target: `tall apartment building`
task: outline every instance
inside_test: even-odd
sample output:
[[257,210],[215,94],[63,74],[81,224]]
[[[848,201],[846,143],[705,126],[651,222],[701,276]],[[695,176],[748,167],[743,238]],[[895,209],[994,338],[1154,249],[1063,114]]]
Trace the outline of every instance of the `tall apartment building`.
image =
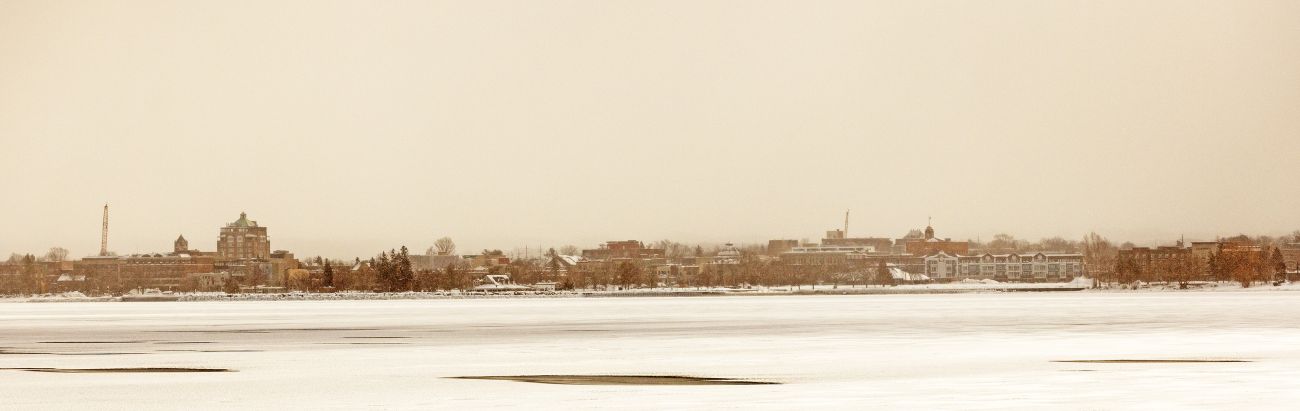
[[266,227],[259,226],[256,221],[249,220],[244,212],[241,211],[239,219],[221,228],[220,235],[217,245],[217,257],[222,260],[267,259],[271,257],[271,251]]

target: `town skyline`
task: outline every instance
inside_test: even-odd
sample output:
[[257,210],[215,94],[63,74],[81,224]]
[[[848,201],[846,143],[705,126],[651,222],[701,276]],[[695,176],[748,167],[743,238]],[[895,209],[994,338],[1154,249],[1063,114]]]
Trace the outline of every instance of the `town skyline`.
[[[268,5],[141,2],[141,6],[5,2],[0,8],[0,149],[0,175],[10,176],[0,207],[0,250],[35,251],[58,245],[83,255],[98,249],[98,204],[114,205],[113,243],[122,252],[162,248],[178,233],[202,233],[243,210],[274,225],[276,244],[322,255],[352,255],[397,243],[420,244],[450,235],[466,246],[503,248],[635,238],[719,243],[816,236],[853,208],[855,232],[895,237],[933,217],[947,237],[975,239],[1006,231],[1022,238],[1079,237],[1091,231],[1137,243],[1252,233],[1284,234],[1300,226],[1300,191],[1294,188],[1300,165],[1287,156],[1300,151],[1300,53],[1300,41],[1288,16],[1300,15],[1297,2],[1215,2],[1192,8],[1178,1],[949,4],[831,2],[815,8],[789,1],[758,4],[624,2],[600,5],[401,3],[375,9],[362,4],[287,1]],[[215,236],[194,235],[195,246],[210,248]]]
[[88,1],[0,0],[0,221],[0,409],[476,410],[481,409],[1285,409],[1300,397],[1294,383],[1300,352],[1300,65],[1300,0],[924,0],[426,0]]
[[[582,249],[594,247],[613,240],[634,240],[649,243],[666,240],[689,245],[719,246],[730,243],[740,246],[762,246],[775,239],[798,240],[809,243],[819,242],[828,231],[849,229],[845,236],[901,239],[911,231],[933,226],[934,217],[927,217],[924,225],[904,229],[900,232],[883,233],[870,231],[870,228],[854,230],[849,209],[845,210],[844,221],[838,226],[830,226],[806,236],[790,236],[770,235],[765,238],[741,239],[715,239],[694,240],[687,238],[629,236],[625,235],[605,235],[604,239],[584,242],[563,240],[533,244],[509,244],[497,242],[477,243],[472,241],[461,243],[461,238],[451,234],[430,236],[424,243],[414,242],[389,241],[366,251],[338,254],[317,252],[309,248],[300,248],[298,243],[276,242],[272,249],[289,250],[303,256],[319,256],[342,259],[372,256],[397,244],[408,247],[415,253],[423,253],[425,249],[432,247],[438,238],[451,237],[458,241],[464,254],[474,254],[481,250],[501,250],[512,255],[526,253],[539,257],[548,249],[572,246]],[[1104,233],[1097,233],[1117,244],[1128,243],[1141,247],[1171,245],[1179,241],[1211,241],[1239,235],[1281,237],[1293,236],[1300,230],[1277,229],[1272,232],[1239,232],[1200,236],[1183,234],[1146,241],[1112,237]],[[998,235],[1010,235],[1021,241],[1033,242],[1056,238],[1077,242],[1093,230],[1075,236],[1057,235],[1031,237],[1008,231],[999,231],[971,237],[952,236],[944,229],[937,237],[961,241],[988,242]],[[145,239],[144,245],[115,247],[115,238],[109,233],[108,252],[121,255],[167,252],[174,237],[169,239]],[[182,231],[175,234],[184,238],[192,249],[210,251],[217,250],[216,229],[210,227],[211,235],[205,234],[203,230],[196,230],[191,234]],[[0,254],[39,254],[53,247],[63,248],[69,252],[68,257],[73,259],[97,255],[100,245],[84,247],[88,252],[82,253],[75,248],[60,244],[26,250],[0,250]],[[130,225],[132,221],[120,222],[115,214],[110,214],[110,233],[115,233],[118,224]],[[239,215],[212,227],[221,227],[246,217],[246,211],[240,211]],[[282,236],[276,229],[269,236],[273,241]],[[97,232],[94,240],[98,241],[103,232]],[[159,243],[151,249],[147,248],[154,242]],[[279,228],[277,223],[269,227]]]

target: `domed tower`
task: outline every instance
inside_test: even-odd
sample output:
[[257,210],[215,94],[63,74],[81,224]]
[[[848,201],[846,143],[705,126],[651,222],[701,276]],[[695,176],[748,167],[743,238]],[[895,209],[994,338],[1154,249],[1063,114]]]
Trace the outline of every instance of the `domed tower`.
[[187,252],[189,249],[188,245],[188,241],[181,235],[174,241],[174,252],[179,253]]
[[926,227],[924,231],[924,239],[926,240],[930,240],[934,238],[935,234],[934,230],[932,226],[932,222],[928,222]]

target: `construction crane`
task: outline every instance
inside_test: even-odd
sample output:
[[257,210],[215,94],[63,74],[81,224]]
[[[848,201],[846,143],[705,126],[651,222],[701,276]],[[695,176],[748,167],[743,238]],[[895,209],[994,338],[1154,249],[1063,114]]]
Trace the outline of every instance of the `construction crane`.
[[103,209],[103,220],[102,224],[101,245],[99,256],[107,256],[108,254],[107,246],[108,234],[108,204],[106,203]]

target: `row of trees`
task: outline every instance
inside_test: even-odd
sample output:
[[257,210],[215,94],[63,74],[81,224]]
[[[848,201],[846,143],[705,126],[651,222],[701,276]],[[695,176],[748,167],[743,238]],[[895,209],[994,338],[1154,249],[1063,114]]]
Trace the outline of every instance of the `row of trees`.
[[1249,287],[1258,282],[1285,281],[1287,269],[1283,254],[1275,244],[1287,242],[1300,242],[1300,231],[1296,231],[1295,238],[1250,237],[1242,235],[1221,240],[1244,248],[1230,248],[1213,252],[1206,259],[1186,251],[1169,258],[1160,258],[1150,262],[1137,261],[1119,257],[1119,249],[1132,248],[1133,244],[1114,245],[1108,240],[1095,233],[1088,234],[1079,244],[1089,276],[1100,285],[1123,284],[1138,282],[1178,284],[1183,289],[1192,281],[1238,282],[1244,287]]
[[1144,282],[1177,284],[1184,289],[1192,281],[1238,282],[1242,287],[1249,287],[1260,282],[1286,281],[1286,267],[1284,259],[1278,248],[1260,250],[1238,251],[1231,250],[1212,253],[1207,260],[1188,252],[1171,258],[1158,259],[1146,265],[1128,258],[1121,258],[1115,263],[1114,276],[1115,281],[1121,283]]
[[768,286],[815,286],[825,284],[835,287],[842,285],[858,286],[875,285],[894,285],[894,280],[883,260],[876,266],[849,265],[807,266],[790,266],[780,262],[756,258],[753,253],[743,252],[738,263],[704,265],[696,272],[679,271],[662,280],[658,272],[642,268],[639,264],[629,261],[598,265],[586,270],[569,271],[560,281],[562,289],[589,289],[608,286],[624,288],[654,288],[668,285],[663,281],[673,281],[673,286],[703,288],[753,285]]
[[[335,270],[335,263],[327,260],[315,262],[322,267],[309,278],[291,279],[289,288],[303,291],[344,290],[400,292],[407,291],[466,290],[478,284],[481,275],[455,263],[436,270],[412,270],[408,251],[404,248],[391,250],[360,264],[361,260],[354,262],[356,269]],[[814,287],[825,284],[835,287],[842,285],[891,285],[895,282],[883,260],[877,266],[847,265],[810,267],[785,265],[777,261],[760,258],[756,252],[744,251],[736,263],[704,265],[697,273],[678,272],[674,277],[676,287],[711,287],[753,285],[782,286],[789,285]],[[518,283],[531,284],[543,281],[556,281],[560,289],[592,289],[605,287],[634,288],[665,286],[656,272],[632,260],[593,265],[581,270],[563,270],[553,258],[548,260],[516,260],[507,265],[497,265],[489,268],[487,274],[508,274]],[[494,255],[501,252],[494,250],[484,250],[484,255]],[[548,250],[547,255],[558,256],[558,251]]]
[[1284,258],[1279,249],[1275,248],[1271,250],[1265,248],[1259,252],[1249,251],[1225,252],[1215,253],[1211,255],[1206,265],[1213,279],[1217,281],[1237,281],[1244,287],[1248,287],[1258,282],[1274,282],[1286,280],[1286,267]]
[[21,264],[30,257],[33,262],[56,262],[67,261],[69,251],[62,247],[52,247],[47,252],[42,255],[16,253],[12,253],[6,262],[9,264]]
[[43,269],[39,264],[38,258],[31,254],[13,254],[7,263],[16,271],[8,275],[0,275],[0,294],[31,294],[44,293],[46,289]]

